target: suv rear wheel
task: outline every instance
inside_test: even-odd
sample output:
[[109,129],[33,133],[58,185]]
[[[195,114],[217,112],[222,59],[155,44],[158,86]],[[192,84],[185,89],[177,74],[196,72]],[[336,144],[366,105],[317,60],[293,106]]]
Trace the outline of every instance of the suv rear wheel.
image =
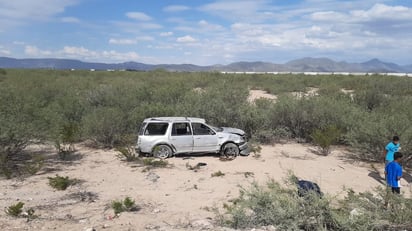
[[153,148],[152,153],[153,157],[163,159],[165,159],[171,156],[172,156],[172,149],[167,145],[158,145]]

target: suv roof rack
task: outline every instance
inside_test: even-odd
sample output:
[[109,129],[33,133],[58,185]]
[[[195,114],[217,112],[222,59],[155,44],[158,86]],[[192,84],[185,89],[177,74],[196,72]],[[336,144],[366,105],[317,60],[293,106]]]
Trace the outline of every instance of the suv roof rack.
[[200,122],[205,123],[205,119],[196,117],[152,117],[144,120],[145,121],[165,121],[169,122],[176,121],[185,121],[196,122]]

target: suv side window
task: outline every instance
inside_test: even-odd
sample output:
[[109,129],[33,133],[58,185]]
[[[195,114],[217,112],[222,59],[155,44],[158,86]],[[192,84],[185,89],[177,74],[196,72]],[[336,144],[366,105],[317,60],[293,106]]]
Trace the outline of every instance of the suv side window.
[[166,132],[168,127],[168,123],[149,123],[146,127],[144,134],[145,135],[164,135]]
[[182,122],[183,123],[173,123],[172,132],[171,136],[178,136],[191,135],[191,130],[189,124],[190,123],[186,123]]
[[144,135],[144,131],[146,124],[147,123],[142,123],[139,129],[138,135]]
[[211,128],[204,124],[200,123],[192,123],[193,131],[194,135],[215,135],[215,133]]

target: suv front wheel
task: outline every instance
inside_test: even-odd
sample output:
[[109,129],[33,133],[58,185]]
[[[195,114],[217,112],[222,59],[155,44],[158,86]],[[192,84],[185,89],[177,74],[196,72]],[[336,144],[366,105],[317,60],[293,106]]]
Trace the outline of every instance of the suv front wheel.
[[152,153],[153,157],[163,159],[165,159],[173,155],[172,150],[168,145],[158,145],[153,148]]
[[238,146],[236,144],[232,143],[226,143],[222,148],[221,153],[223,157],[228,158],[234,158],[238,156],[240,151]]

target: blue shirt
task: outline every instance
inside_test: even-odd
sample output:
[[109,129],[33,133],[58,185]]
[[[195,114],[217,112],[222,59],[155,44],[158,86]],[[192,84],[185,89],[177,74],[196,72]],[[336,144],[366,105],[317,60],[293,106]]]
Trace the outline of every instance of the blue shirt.
[[391,142],[387,144],[385,148],[387,152],[386,156],[386,160],[389,162],[393,161],[394,159],[394,153],[397,152],[400,145],[400,143],[396,144],[395,144],[392,142]]
[[386,171],[387,177],[386,175],[387,184],[392,187],[400,187],[398,183],[398,177],[399,179],[402,175],[402,168],[400,164],[394,161],[390,162],[385,168],[385,173]]

